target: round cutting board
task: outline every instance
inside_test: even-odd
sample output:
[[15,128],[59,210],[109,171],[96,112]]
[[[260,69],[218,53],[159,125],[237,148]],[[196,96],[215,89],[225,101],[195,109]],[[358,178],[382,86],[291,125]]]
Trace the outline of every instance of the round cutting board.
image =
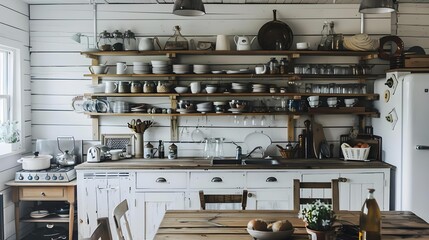
[[272,142],[270,137],[267,135],[261,132],[254,132],[249,134],[245,137],[244,142],[246,145],[249,152],[253,150],[255,148],[259,146],[261,146],[262,147],[264,152],[265,152]]

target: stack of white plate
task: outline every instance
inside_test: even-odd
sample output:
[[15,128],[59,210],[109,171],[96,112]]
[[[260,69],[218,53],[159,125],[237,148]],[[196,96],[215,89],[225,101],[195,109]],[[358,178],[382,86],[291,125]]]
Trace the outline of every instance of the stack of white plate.
[[211,112],[213,108],[213,103],[211,102],[204,102],[202,103],[196,104],[197,108],[197,111],[202,113]]
[[151,67],[149,63],[141,62],[133,62],[133,73],[136,74],[147,74],[151,73]]
[[210,73],[210,69],[209,65],[194,65],[193,68],[195,70],[193,70],[195,74],[205,74]]
[[174,64],[173,67],[173,72],[176,74],[184,74],[192,72],[192,65],[184,64]]
[[151,61],[152,65],[152,72],[155,74],[166,74],[170,73],[171,70],[170,66],[169,61],[156,60],[153,60]]
[[262,93],[267,92],[267,89],[268,91],[267,85],[263,84],[252,84],[252,87],[253,91],[251,92],[258,93]]
[[243,93],[248,91],[248,87],[247,83],[232,83],[232,88],[230,88],[234,91],[233,92],[239,93]]

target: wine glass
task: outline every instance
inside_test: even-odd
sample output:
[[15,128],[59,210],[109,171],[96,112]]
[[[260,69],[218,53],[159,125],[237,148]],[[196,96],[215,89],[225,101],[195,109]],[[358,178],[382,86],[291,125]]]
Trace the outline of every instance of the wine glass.
[[265,115],[264,114],[261,118],[260,123],[261,126],[266,126],[267,122]]
[[243,119],[243,125],[246,126],[248,125],[249,120],[247,114]]

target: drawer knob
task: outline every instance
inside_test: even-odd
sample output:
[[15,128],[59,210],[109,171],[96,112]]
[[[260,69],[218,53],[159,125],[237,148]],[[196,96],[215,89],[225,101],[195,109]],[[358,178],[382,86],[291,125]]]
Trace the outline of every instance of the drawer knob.
[[339,180],[337,181],[342,182],[346,182],[349,180],[346,178],[341,177],[337,179]]
[[45,197],[47,195],[43,192],[41,192],[41,196]]
[[218,177],[213,177],[215,178],[212,178],[211,182],[222,182],[223,181],[222,178]]
[[254,197],[253,196],[253,194],[252,193],[248,193],[247,197],[250,198]]
[[277,182],[277,178],[273,177],[268,177],[266,180],[266,182]]
[[156,182],[159,183],[164,183],[168,181],[164,178],[162,177],[160,177],[156,179]]

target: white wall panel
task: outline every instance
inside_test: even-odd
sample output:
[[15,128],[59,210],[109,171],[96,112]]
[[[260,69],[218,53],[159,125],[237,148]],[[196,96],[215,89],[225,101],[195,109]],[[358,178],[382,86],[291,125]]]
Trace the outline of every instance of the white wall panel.
[[0,7],[0,23],[17,28],[26,32],[29,32],[28,15],[25,15],[21,13],[19,13],[14,10],[10,8]]
[[86,80],[32,80],[31,85],[32,93],[39,95],[82,95],[83,92],[89,92],[93,89],[90,86],[90,82]]
[[400,3],[398,7],[399,12],[397,18],[398,20],[396,25],[397,31],[397,35],[404,41],[405,45],[405,50],[413,46],[420,46],[425,49],[426,53],[429,53],[429,43],[428,39],[429,33],[429,2],[427,3]]

